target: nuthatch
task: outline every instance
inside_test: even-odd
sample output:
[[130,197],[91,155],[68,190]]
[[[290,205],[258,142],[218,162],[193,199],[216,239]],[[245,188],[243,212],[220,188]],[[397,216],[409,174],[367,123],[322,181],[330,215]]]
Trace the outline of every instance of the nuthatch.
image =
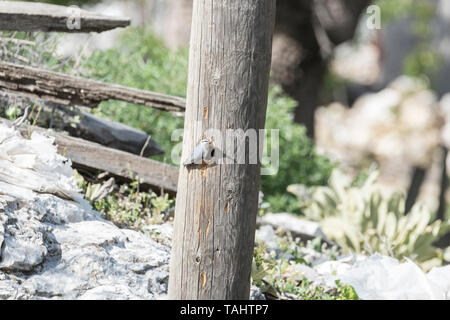
[[199,144],[194,148],[190,155],[187,159],[182,165],[186,166],[194,164],[210,164],[212,161],[211,157],[213,157],[212,152],[214,148],[212,144],[212,140],[207,138],[201,140]]

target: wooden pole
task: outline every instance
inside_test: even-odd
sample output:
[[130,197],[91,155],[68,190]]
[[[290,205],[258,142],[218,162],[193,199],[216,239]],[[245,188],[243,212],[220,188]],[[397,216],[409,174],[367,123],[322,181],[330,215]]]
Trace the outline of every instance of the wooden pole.
[[[219,154],[226,149],[226,130],[241,130],[247,132],[264,128],[266,112],[273,29],[275,17],[275,0],[226,0],[222,1],[194,0],[193,19],[191,34],[187,104],[183,145],[183,159],[186,159],[202,138],[212,138]],[[219,160],[216,166],[180,167],[169,282],[169,299],[249,299],[250,279],[260,179],[260,160],[255,164],[224,164]],[[250,141],[252,145],[260,142]]]

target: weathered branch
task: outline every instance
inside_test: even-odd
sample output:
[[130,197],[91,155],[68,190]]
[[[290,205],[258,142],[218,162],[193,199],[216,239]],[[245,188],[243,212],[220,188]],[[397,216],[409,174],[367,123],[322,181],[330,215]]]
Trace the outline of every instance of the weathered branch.
[[[156,190],[163,189],[167,193],[175,194],[177,189],[178,172],[178,168],[149,159],[144,158],[121,151],[105,147],[98,144],[81,139],[67,136],[37,127],[33,126],[22,126],[20,129],[23,135],[27,135],[35,131],[41,133],[54,137],[59,153],[72,160],[74,168],[81,168],[96,169],[108,172],[125,180],[130,180],[130,172],[137,174],[141,181]],[[3,119],[1,120],[11,124],[8,120]]]
[[149,156],[164,154],[164,151],[154,139],[150,138],[148,134],[141,130],[136,129],[132,127],[87,113],[77,108],[71,108],[64,106],[54,104],[50,104],[43,107],[35,124],[40,127],[49,128],[59,131],[67,131],[71,136],[98,143],[104,146],[120,150],[138,155]]
[[72,33],[77,32],[100,32],[120,27],[126,27],[130,25],[130,18],[108,16],[91,12],[77,8],[49,4],[28,2],[12,1],[0,1],[0,30],[21,31],[45,31],[68,32]]
[[100,102],[110,100],[117,100],[142,105],[176,113],[184,112],[185,108],[185,99],[158,93],[131,88],[119,85],[105,83],[100,81],[86,79],[68,75],[10,63],[0,62],[0,88],[10,92],[18,93],[63,105],[76,105],[90,107],[97,107]]
[[[150,156],[163,154],[164,150],[160,147],[158,143],[145,132],[126,125],[103,118],[95,116],[78,108],[64,106],[48,102],[42,104],[42,100],[34,100],[35,103],[39,104],[30,122],[40,127],[53,129],[57,131],[63,131],[67,132],[72,136],[98,143],[104,146],[147,157]],[[3,114],[11,104],[10,99],[18,95],[5,93],[0,90],[0,110]],[[24,112],[29,105],[26,99],[14,99],[14,104]]]
[[[148,134],[141,130],[136,129],[126,125],[103,118],[98,117],[91,114],[75,108],[71,110],[67,107],[55,105],[53,110],[46,106],[46,113],[41,113],[38,122],[39,126],[41,118],[48,122],[45,127],[49,127],[50,122],[53,118],[53,129],[57,123],[60,119],[58,128],[67,132],[72,136],[98,143],[104,146],[128,152],[133,154],[145,156],[159,155],[165,152],[154,139],[150,138]],[[77,121],[69,121],[72,119],[77,119]]]

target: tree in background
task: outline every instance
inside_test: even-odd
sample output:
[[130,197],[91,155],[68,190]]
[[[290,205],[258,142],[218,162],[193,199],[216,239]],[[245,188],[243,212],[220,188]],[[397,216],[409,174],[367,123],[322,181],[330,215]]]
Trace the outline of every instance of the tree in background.
[[326,0],[306,1],[278,0],[272,64],[272,74],[274,82],[280,84],[285,92],[297,101],[294,117],[296,122],[305,125],[309,136],[314,137],[314,115],[328,62],[334,46],[353,38],[361,13],[371,1],[367,0]]
[[[295,109],[295,121],[306,126],[309,137],[314,135],[314,114],[318,101],[319,92],[321,88],[331,52],[334,46],[353,38],[361,14],[372,0],[277,0],[277,8],[276,23],[273,46],[272,69],[272,82],[281,85],[284,91],[298,103]],[[189,30],[192,8],[192,0],[169,0],[168,9],[168,26],[163,35],[170,46],[185,46],[189,41]]]

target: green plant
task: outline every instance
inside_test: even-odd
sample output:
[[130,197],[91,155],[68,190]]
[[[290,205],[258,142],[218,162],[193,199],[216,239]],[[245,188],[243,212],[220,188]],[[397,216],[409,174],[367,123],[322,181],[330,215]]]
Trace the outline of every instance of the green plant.
[[275,193],[277,194],[267,196],[266,200],[268,205],[264,210],[264,212],[272,212],[279,213],[286,212],[298,214],[301,214],[301,210],[299,206],[298,207],[298,202],[296,198],[292,194],[286,193]]
[[403,193],[394,193],[387,196],[382,194],[379,187],[375,184],[378,174],[376,170],[370,173],[365,181],[359,186],[354,186],[352,180],[347,177],[339,170],[334,170],[328,186],[307,188],[302,185],[292,185],[288,187],[288,191],[296,195],[300,201],[303,212],[308,219],[318,221],[327,237],[341,246],[344,251],[371,254],[375,252],[392,256],[398,259],[410,258],[416,261],[426,270],[442,263],[442,251],[433,246],[433,242],[449,229],[449,223],[437,220],[433,222],[433,214],[423,205],[416,203],[408,215],[404,215],[405,200]]
[[341,280],[336,280],[337,290],[341,296],[343,300],[359,300],[359,298],[354,288],[351,286],[347,284],[343,284],[339,281]]
[[336,282],[336,288],[326,287],[313,282],[304,277],[301,272],[296,271],[297,265],[305,265],[311,268],[311,263],[306,256],[306,251],[311,250],[316,251],[328,259],[334,260],[338,253],[335,247],[329,248],[317,238],[312,241],[308,241],[306,245],[298,241],[293,239],[290,233],[280,233],[277,239],[280,249],[281,255],[266,247],[263,243],[259,243],[255,246],[253,263],[252,264],[252,282],[265,294],[281,299],[318,300],[350,300],[358,299],[357,294],[351,286]]
[[379,6],[381,10],[382,16],[382,24],[386,24],[396,20],[408,17],[414,7],[415,0],[399,0],[395,1],[387,0],[378,0],[374,3]]
[[2,61],[31,66],[38,67],[53,71],[65,72],[70,73],[74,69],[76,58],[72,57],[60,57],[55,54],[59,42],[63,36],[61,33],[31,32],[22,32],[0,31],[0,49],[0,58]]
[[[84,76],[108,82],[146,90],[164,93],[176,96],[185,97],[187,79],[188,53],[187,49],[172,51],[165,47],[161,39],[157,38],[149,29],[135,28],[128,28],[119,39],[116,46],[108,50],[96,50],[82,62]],[[116,101],[107,101],[101,103],[95,111],[96,114],[131,126],[145,131],[161,145],[166,152],[166,155],[155,157],[157,160],[171,162],[170,153],[172,149],[179,141],[171,141],[172,132],[176,129],[183,128],[184,119],[163,111],[137,105]]]
[[21,111],[19,107],[16,105],[11,105],[5,110],[5,114],[6,118],[10,120],[14,120],[19,116]]
[[78,186],[85,195],[85,197],[92,205],[94,209],[102,213],[109,220],[120,226],[133,228],[142,231],[142,228],[149,224],[159,224],[164,222],[169,211],[173,209],[175,199],[169,199],[168,193],[160,196],[152,192],[143,192],[139,190],[140,183],[138,177],[135,177],[133,181],[129,184],[115,185],[113,178],[106,182],[94,183],[87,183],[80,174],[75,173],[75,180]]

